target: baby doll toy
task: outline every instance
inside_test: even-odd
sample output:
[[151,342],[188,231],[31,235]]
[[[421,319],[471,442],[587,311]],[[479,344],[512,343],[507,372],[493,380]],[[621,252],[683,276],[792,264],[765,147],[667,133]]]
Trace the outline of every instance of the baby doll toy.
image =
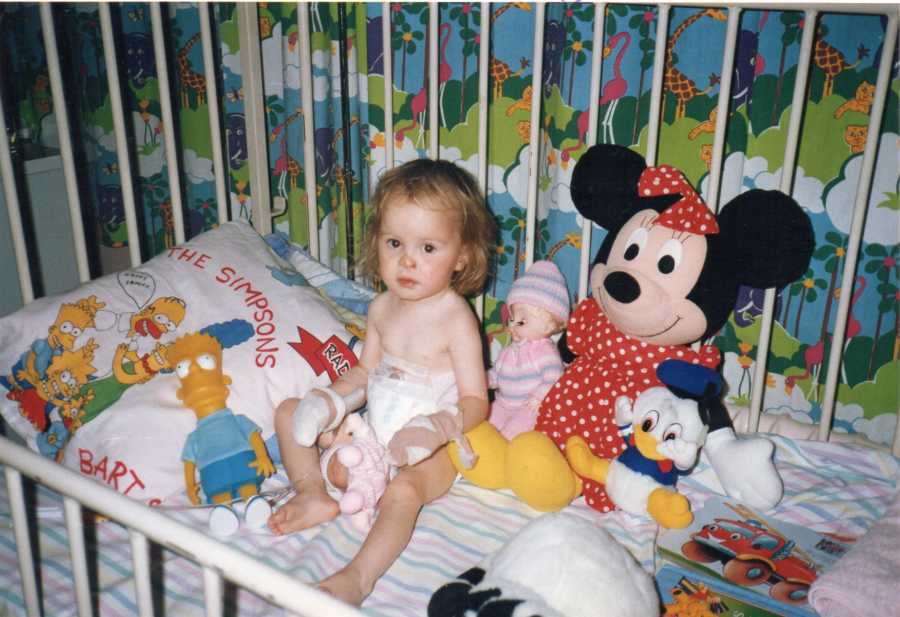
[[549,261],[536,261],[512,286],[506,302],[509,311],[508,330],[513,342],[502,350],[488,375],[489,387],[498,389],[492,405],[489,420],[507,440],[523,432],[533,430],[541,400],[563,372],[563,363],[555,342],[549,336],[563,330],[569,316],[569,297],[564,278],[555,264]]
[[390,471],[386,450],[377,440],[372,429],[359,414],[349,414],[344,420],[332,445],[323,452],[320,461],[322,474],[328,494],[338,502],[341,513],[351,515],[354,525],[361,529],[368,529],[374,520],[377,503],[387,487]]
[[[614,507],[601,482],[572,470],[563,453],[570,436],[581,435],[594,457],[616,459],[626,447],[615,423],[615,399],[624,395],[635,401],[640,393],[659,384],[655,368],[667,358],[716,368],[721,358],[717,348],[705,344],[695,351],[690,345],[713,336],[727,320],[741,286],[779,289],[806,272],[814,246],[813,226],[800,206],[784,193],[754,189],[740,194],[714,215],[678,170],[666,165],[648,168],[642,157],[624,146],[599,145],[590,148],[579,160],[572,174],[571,195],[580,214],[608,230],[590,271],[591,296],[581,300],[572,313],[560,343],[564,360],[572,360],[541,404],[535,428],[508,441],[488,422],[477,426],[467,434],[479,460],[471,470],[456,466],[472,483],[489,488],[508,487],[525,502],[539,510],[554,512],[582,493],[588,505],[604,513]],[[705,444],[708,459],[729,496],[757,509],[767,510],[779,502],[784,488],[772,459],[774,444],[760,436],[737,439],[724,406],[714,407]]]
[[619,396],[615,402],[615,419],[621,436],[626,438],[625,450],[612,461],[594,456],[584,438],[576,435],[566,441],[566,457],[572,468],[579,476],[593,479],[603,484],[612,502],[619,508],[638,515],[647,513],[664,528],[680,528],[689,525],[693,519],[688,500],[674,489],[677,477],[688,472],[695,463],[706,436],[711,406],[720,404],[721,378],[717,372],[702,366],[676,360],[666,360],[657,367],[657,376],[665,386],[655,386],[641,392],[633,403],[628,396]]
[[[256,528],[263,527],[271,513],[271,506],[258,492],[264,478],[270,476],[275,470],[260,433],[262,429],[246,416],[234,414],[226,405],[231,379],[222,373],[222,346],[216,338],[207,334],[190,333],[174,341],[168,349],[167,358],[180,381],[177,398],[194,411],[198,421],[196,428],[187,437],[182,454],[187,495],[192,504],[199,505],[201,486],[208,503],[216,504],[210,514],[209,525],[214,534],[225,536],[235,533],[239,526],[238,516],[229,505],[237,496],[246,503],[244,517],[248,526]],[[195,479],[199,471],[200,485]]]

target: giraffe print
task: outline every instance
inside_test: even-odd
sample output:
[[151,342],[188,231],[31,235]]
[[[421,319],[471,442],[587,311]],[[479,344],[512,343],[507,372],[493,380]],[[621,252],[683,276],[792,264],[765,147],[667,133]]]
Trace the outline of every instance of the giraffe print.
[[191,64],[188,55],[191,49],[200,38],[200,32],[189,38],[184,47],[177,52],[177,57],[180,79],[180,84],[181,106],[185,108],[190,107],[190,90],[194,92],[198,106],[205,104],[206,88],[206,80],[204,76],[192,70]]
[[718,21],[725,21],[727,18],[725,13],[718,9],[704,9],[689,17],[679,25],[667,43],[665,59],[664,90],[672,93],[676,100],[675,120],[684,118],[687,103],[696,96],[708,93],[718,81],[718,76],[711,76],[709,86],[702,91],[697,89],[695,82],[686,76],[674,66],[673,55],[675,45],[686,29],[704,17],[709,17]]

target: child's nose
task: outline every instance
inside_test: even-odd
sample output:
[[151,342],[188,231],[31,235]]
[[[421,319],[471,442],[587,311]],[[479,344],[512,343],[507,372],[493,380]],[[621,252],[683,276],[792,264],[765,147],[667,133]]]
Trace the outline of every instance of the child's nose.
[[408,268],[415,268],[415,260],[409,254],[404,252],[400,259],[401,266]]

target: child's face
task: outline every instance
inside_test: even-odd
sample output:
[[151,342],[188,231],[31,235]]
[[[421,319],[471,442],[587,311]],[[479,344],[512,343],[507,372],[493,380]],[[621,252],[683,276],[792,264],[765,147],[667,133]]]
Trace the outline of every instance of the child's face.
[[379,275],[389,290],[403,300],[420,300],[428,298],[449,288],[453,274],[465,265],[464,253],[458,222],[447,210],[433,210],[403,200],[388,205],[382,220],[382,225],[378,238],[378,253]]
[[555,325],[550,314],[539,308],[520,303],[510,306],[510,315],[508,323],[508,329],[514,342],[538,340],[545,338],[553,332]]

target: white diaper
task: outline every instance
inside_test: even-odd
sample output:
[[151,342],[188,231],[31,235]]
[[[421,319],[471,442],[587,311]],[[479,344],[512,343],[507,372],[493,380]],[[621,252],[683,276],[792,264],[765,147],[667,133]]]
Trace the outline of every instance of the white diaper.
[[414,417],[429,415],[441,410],[459,413],[457,408],[458,394],[454,373],[450,371],[437,374],[426,368],[383,353],[381,362],[368,376],[366,417],[379,443],[386,445],[397,431]]

